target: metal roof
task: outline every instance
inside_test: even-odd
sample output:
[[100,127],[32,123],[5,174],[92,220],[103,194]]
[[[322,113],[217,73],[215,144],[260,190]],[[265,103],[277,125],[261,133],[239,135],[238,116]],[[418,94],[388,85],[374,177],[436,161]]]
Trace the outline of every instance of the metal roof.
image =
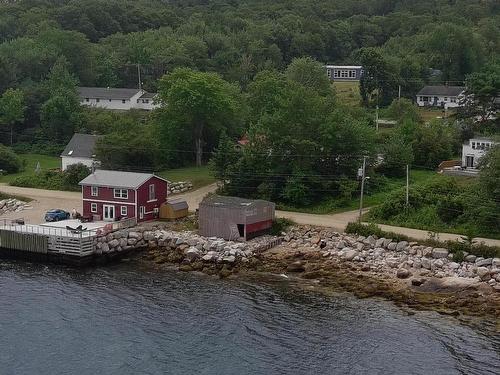
[[362,66],[343,65],[326,65],[326,68],[331,69],[362,69]]
[[237,197],[227,196],[212,195],[205,197],[201,203],[201,205],[217,207],[241,207],[245,208],[253,205],[259,203],[271,204],[273,203],[263,200],[258,200],[246,199]]
[[110,99],[114,99],[118,100],[122,99],[129,99],[141,91],[139,89],[117,88],[111,88],[89,87],[78,87],[78,92],[81,99],[89,98]]
[[80,182],[79,185],[85,185],[100,186],[121,188],[136,189],[142,185],[152,177],[156,177],[166,182],[169,181],[150,173],[142,173],[118,171],[104,170],[96,170]]
[[142,96],[139,98],[144,99],[153,99],[157,94],[158,93],[154,93],[144,92]]
[[175,198],[173,199],[168,199],[166,203],[172,207],[173,209],[177,211],[177,210],[188,209],[188,205],[186,201],[180,198]]
[[441,85],[439,86],[426,86],[420,90],[417,94],[417,96],[419,96],[424,95],[424,96],[428,95],[433,96],[433,95],[440,96],[456,96],[460,95],[464,90],[465,92],[465,87],[461,86],[447,86]]
[[72,157],[91,158],[94,153],[95,144],[99,137],[95,135],[75,133],[69,142],[60,156],[68,157]]

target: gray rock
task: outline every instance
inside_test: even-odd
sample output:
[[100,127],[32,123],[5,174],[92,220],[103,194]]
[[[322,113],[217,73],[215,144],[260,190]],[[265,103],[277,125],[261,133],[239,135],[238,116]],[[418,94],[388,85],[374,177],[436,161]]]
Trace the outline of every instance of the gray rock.
[[482,280],[491,278],[489,276],[489,269],[486,267],[478,267],[476,273],[477,271],[477,274]]
[[479,267],[492,265],[493,258],[486,258],[488,259],[476,260],[475,264]]
[[236,259],[235,256],[231,255],[223,257],[222,261],[229,263],[234,263]]
[[432,247],[427,247],[422,250],[422,256],[427,257],[427,258],[432,257],[432,253],[433,249]]
[[128,238],[130,238],[138,240],[142,239],[142,234],[138,232],[132,232],[134,231],[130,232],[129,231]]
[[146,231],[143,233],[143,237],[145,241],[150,241],[155,239],[153,233],[150,231]]
[[406,241],[401,241],[399,242],[398,242],[396,247],[396,251],[401,251],[405,250],[408,245],[408,242]]
[[138,241],[138,239],[136,238],[128,238],[127,243],[128,245],[132,246],[136,245],[136,244]]
[[358,251],[353,249],[350,249],[346,251],[344,255],[344,259],[349,261],[354,259],[358,254]]
[[431,263],[430,259],[426,258],[421,258],[422,269],[423,268],[424,268],[428,270],[432,269],[431,268]]
[[432,257],[436,259],[446,258],[448,255],[448,250],[444,248],[434,248],[432,251]]
[[455,270],[459,268],[460,268],[460,264],[455,262],[450,262],[448,266],[452,269]]
[[199,250],[195,247],[190,247],[184,251],[184,253],[187,259],[188,259],[191,261],[195,260],[199,258],[201,254],[200,250]]
[[477,258],[476,256],[471,254],[472,255],[467,255],[465,258],[466,261],[470,263],[474,263],[475,262]]
[[386,261],[385,261],[388,266],[392,268],[397,268],[399,266],[399,262],[400,263],[398,258],[387,258]]
[[108,253],[109,251],[109,245],[105,242],[103,243],[102,244],[101,249],[103,253]]
[[444,262],[440,259],[438,259],[436,260],[431,264],[436,268],[442,268],[444,264]]
[[423,284],[424,282],[425,284],[426,279],[424,278],[415,278],[411,280],[411,284],[415,286],[419,286]]
[[392,242],[388,244],[387,247],[388,250],[392,251],[396,250],[397,244],[398,243]]
[[346,242],[342,240],[338,242],[336,247],[338,248],[336,249],[342,249],[346,247]]
[[398,269],[396,275],[398,278],[405,279],[413,275],[411,273],[408,269],[403,268],[399,268],[401,269]]
[[120,242],[118,241],[120,240],[114,239],[110,241],[109,240],[108,244],[110,248],[114,248],[118,246],[119,246]]
[[378,239],[375,243],[375,247],[378,248],[382,247],[384,246],[385,238],[382,238]]

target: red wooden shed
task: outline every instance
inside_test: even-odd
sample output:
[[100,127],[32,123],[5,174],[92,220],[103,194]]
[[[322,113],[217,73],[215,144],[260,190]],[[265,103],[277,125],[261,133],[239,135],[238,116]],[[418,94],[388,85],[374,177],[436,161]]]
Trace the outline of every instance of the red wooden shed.
[[159,207],[167,200],[167,195],[168,181],[153,174],[104,170],[97,170],[78,183],[82,186],[83,215],[92,217],[96,220],[116,221],[125,218],[137,218],[137,222],[151,220],[158,217]]

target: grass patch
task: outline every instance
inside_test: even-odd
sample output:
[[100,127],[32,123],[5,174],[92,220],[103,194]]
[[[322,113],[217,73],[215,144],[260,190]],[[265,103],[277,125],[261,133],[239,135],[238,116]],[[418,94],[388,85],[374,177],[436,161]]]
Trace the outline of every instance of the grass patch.
[[339,102],[348,106],[360,106],[361,98],[359,86],[359,81],[334,81],[333,83],[336,93],[336,97],[338,98]]
[[193,190],[209,185],[216,182],[216,180],[211,173],[207,165],[200,167],[189,167],[176,169],[172,169],[159,172],[158,175],[168,180],[173,182],[184,181],[190,181],[193,185]]
[[18,155],[21,160],[23,164],[23,170],[17,173],[0,176],[0,183],[9,183],[18,177],[33,175],[36,168],[38,161],[42,171],[46,171],[52,169],[61,168],[61,158],[52,156],[37,154],[22,154]]
[[[418,112],[421,117],[425,122],[430,121],[437,118],[444,118],[445,116],[445,111],[442,109],[434,108],[430,108],[418,107]],[[448,109],[446,112],[446,117],[450,117],[454,115],[455,114],[454,110]]]

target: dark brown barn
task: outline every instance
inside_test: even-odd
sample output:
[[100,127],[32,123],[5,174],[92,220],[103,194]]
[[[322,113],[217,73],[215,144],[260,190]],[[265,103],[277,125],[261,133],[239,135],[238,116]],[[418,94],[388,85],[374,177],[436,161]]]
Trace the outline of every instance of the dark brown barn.
[[207,237],[216,237],[223,238],[227,240],[233,240],[241,238],[247,240],[268,232],[271,228],[275,215],[275,204],[264,200],[253,200],[231,197],[214,195],[205,198],[200,204],[199,209],[199,224],[200,234]]

